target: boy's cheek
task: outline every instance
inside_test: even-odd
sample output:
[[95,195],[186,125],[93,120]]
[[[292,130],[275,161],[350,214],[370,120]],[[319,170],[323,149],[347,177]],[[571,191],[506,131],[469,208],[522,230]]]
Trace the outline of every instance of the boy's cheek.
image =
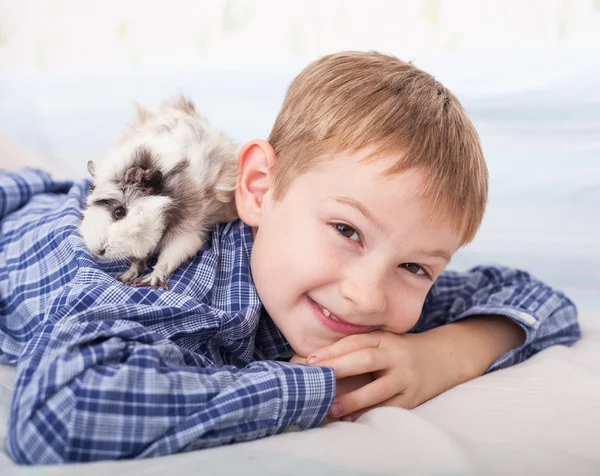
[[421,315],[426,295],[423,295],[423,292],[416,293],[412,290],[412,296],[409,297],[410,291],[405,291],[403,296],[395,300],[394,304],[390,310],[388,316],[389,322],[385,327],[387,330],[396,334],[404,334],[413,328],[417,323]]

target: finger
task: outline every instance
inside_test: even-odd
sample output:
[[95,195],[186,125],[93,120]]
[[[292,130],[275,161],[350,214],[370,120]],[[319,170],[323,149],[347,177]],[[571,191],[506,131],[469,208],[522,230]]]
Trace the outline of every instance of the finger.
[[386,349],[370,348],[364,348],[335,358],[319,361],[317,365],[324,366],[333,368],[338,379],[378,371],[383,369],[387,369],[390,365],[389,353]]
[[385,401],[373,406],[366,408],[360,410],[346,415],[339,419],[343,421],[348,422],[353,422],[355,421],[366,413],[376,408],[389,407],[394,407],[401,408],[410,409],[410,405],[408,404],[408,400],[403,394],[399,394]]
[[289,361],[291,363],[298,363],[305,364],[307,363],[305,358],[297,354],[294,354]]
[[397,385],[393,385],[393,378],[382,377],[358,389],[336,398],[332,409],[335,407],[335,414],[331,415],[338,418],[364,409],[378,405],[388,400],[398,394],[398,390]]
[[308,364],[312,364],[324,360],[332,359],[355,351],[367,347],[375,348],[379,346],[381,339],[381,333],[377,332],[370,332],[372,333],[358,334],[348,336],[340,340],[333,344],[318,350],[309,355],[307,359]]
[[381,407],[385,405],[385,401],[383,403],[366,408],[349,414],[344,416],[340,418],[341,421],[348,422],[353,422],[355,421],[363,415],[373,409]]

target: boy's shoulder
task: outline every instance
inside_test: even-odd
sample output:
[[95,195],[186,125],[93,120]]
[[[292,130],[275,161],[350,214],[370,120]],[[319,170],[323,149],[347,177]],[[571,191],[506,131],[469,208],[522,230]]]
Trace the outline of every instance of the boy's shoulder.
[[242,221],[238,220],[231,222],[217,224],[208,235],[204,245],[198,256],[202,256],[206,253],[214,254],[218,261],[214,263],[218,267],[230,267],[231,263],[236,262],[239,267],[246,268],[249,273],[250,259],[253,241],[252,229]]

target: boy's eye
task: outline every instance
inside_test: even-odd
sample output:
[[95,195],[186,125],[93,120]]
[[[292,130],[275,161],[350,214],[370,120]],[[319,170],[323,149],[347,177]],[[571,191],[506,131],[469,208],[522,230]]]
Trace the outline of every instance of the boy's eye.
[[342,223],[333,224],[341,235],[351,240],[359,242],[360,240],[360,236],[356,230],[356,229],[349,225]]
[[400,265],[401,267],[416,275],[429,275],[425,271],[420,265],[413,263],[402,263],[404,264]]
[[116,208],[115,208],[113,212],[113,217],[116,219],[114,220],[119,220],[125,217],[126,213],[126,209],[124,207],[120,206]]

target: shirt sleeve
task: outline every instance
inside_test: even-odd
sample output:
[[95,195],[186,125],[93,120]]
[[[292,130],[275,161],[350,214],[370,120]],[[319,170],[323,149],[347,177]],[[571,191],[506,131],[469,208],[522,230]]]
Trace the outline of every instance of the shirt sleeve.
[[[331,368],[268,361],[254,362],[242,368],[232,366],[216,367],[205,356],[182,348],[132,319],[106,319],[122,312],[131,312],[131,307],[112,304],[96,306],[45,325],[28,346],[19,364],[10,415],[7,449],[14,460],[21,464],[43,464],[157,456],[255,439],[281,432],[294,424],[303,429],[318,426],[326,415],[335,394],[335,377]],[[152,306],[141,306],[136,311],[141,314],[153,312]]]
[[48,173],[40,170],[29,168],[24,168],[14,172],[4,172],[0,170],[0,220],[12,212],[18,209],[26,203],[35,195],[45,192],[54,193],[61,192],[66,193],[72,184],[67,181],[54,181]]
[[561,292],[533,278],[529,273],[511,268],[491,266],[480,266],[465,272],[445,271],[438,279],[427,296],[420,319],[411,332],[421,332],[471,316],[484,315],[498,315],[507,317],[517,324],[524,330],[526,337],[525,342],[519,347],[505,353],[488,368],[487,372],[511,366],[521,362],[543,349],[556,344],[571,345],[579,339],[580,333],[575,305]]

